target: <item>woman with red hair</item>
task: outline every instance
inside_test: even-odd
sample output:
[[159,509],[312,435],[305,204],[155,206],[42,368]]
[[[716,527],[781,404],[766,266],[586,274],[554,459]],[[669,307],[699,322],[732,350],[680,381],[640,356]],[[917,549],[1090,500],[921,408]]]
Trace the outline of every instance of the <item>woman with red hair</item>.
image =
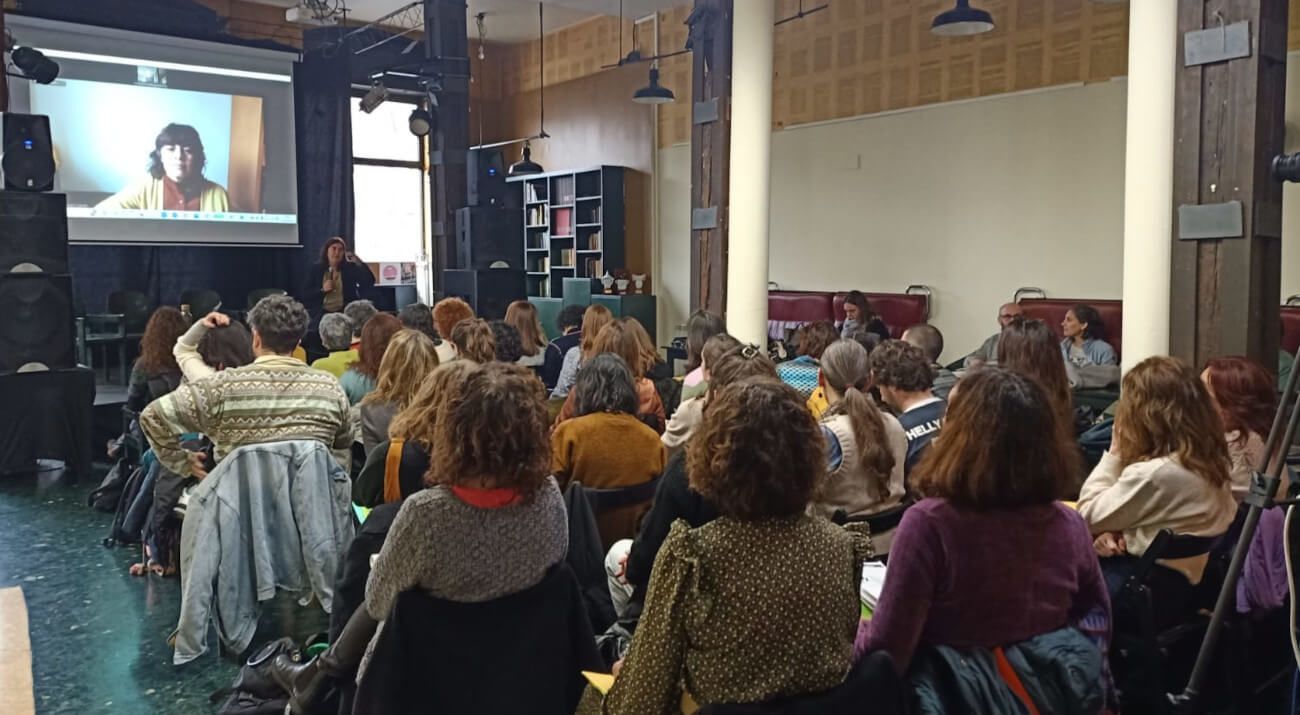
[[1276,380],[1270,372],[1257,362],[1240,355],[1210,359],[1200,376],[1213,398],[1224,425],[1231,463],[1231,486],[1234,497],[1239,501],[1249,492],[1251,474],[1259,466],[1264,455],[1265,443],[1277,406]]

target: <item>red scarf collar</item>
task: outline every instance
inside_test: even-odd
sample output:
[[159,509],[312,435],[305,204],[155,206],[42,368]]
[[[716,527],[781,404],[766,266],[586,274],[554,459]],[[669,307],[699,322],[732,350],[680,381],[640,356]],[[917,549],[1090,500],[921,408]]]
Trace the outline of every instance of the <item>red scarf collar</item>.
[[472,506],[488,509],[494,509],[509,506],[519,501],[522,496],[518,490],[510,488],[482,488],[454,485],[450,487],[454,495],[463,502]]

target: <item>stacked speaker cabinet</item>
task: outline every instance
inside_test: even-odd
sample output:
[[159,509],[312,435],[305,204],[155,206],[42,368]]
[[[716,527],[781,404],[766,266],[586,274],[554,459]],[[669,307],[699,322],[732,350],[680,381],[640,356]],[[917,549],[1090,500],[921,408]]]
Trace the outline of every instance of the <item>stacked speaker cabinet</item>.
[[55,369],[75,367],[76,361],[72,288],[68,268],[67,198],[61,194],[46,193],[53,185],[53,164],[48,120],[45,116],[2,114],[4,154],[0,160],[5,190],[0,191],[0,373],[44,368]]
[[497,268],[493,269],[449,269],[443,271],[443,294],[448,297],[459,297],[469,303],[477,316],[486,320],[503,319],[510,302],[526,298],[524,272],[520,269]]

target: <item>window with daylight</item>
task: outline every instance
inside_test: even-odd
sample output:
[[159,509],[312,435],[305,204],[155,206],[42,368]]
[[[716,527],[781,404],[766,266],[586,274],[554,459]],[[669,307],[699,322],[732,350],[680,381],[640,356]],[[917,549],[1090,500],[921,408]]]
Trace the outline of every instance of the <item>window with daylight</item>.
[[389,100],[380,105],[370,114],[360,111],[360,98],[352,98],[352,135],[353,139],[356,254],[369,263],[417,261],[422,253],[428,184],[420,163],[420,142],[408,130],[408,119],[413,105],[404,102]]

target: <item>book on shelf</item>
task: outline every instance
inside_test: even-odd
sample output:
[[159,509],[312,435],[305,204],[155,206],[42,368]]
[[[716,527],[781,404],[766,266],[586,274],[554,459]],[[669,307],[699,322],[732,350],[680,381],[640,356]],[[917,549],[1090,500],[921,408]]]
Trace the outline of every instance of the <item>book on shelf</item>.
[[534,202],[545,201],[545,197],[539,193],[537,184],[529,182],[525,184],[525,200],[528,202]]
[[585,210],[582,217],[582,222],[589,224],[599,224],[602,220],[601,215],[602,217],[601,207],[598,205],[593,208]]
[[569,208],[554,209],[554,234],[562,236],[572,235],[573,231],[573,210]]
[[565,177],[557,177],[555,180],[555,199],[554,203],[565,204],[572,204],[575,200],[575,186],[574,177],[569,176]]
[[538,281],[538,297],[550,297],[550,279],[543,279]]
[[593,257],[585,259],[585,275],[588,277],[598,277],[603,275],[602,264],[602,259]]
[[587,235],[586,250],[601,250],[601,235],[599,231],[595,231]]
[[575,264],[575,253],[574,249],[559,249],[559,267],[573,267]]
[[543,226],[547,225],[546,209],[542,206],[533,206],[528,209],[527,216],[527,226]]

